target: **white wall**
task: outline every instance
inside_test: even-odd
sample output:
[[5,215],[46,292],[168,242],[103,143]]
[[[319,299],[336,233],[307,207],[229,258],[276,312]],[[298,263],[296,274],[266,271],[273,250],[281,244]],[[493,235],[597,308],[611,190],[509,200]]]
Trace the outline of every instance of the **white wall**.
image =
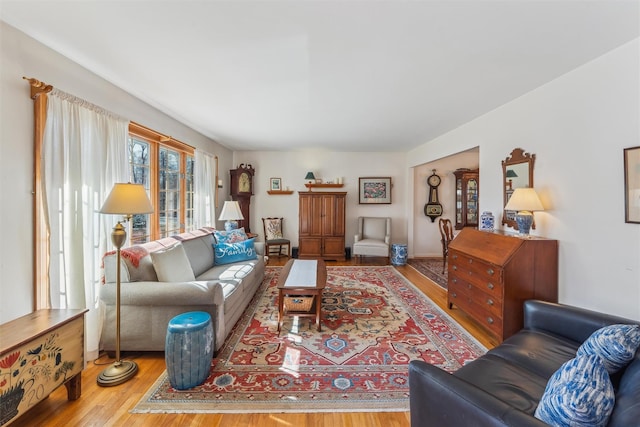
[[[410,257],[442,257],[441,235],[438,226],[438,218],[433,222],[424,213],[424,206],[428,201],[429,186],[426,181],[434,168],[441,179],[441,183],[438,187],[438,198],[443,207],[442,218],[449,218],[455,225],[455,180],[454,171],[461,168],[477,169],[479,165],[479,149],[475,148],[450,156],[417,166],[413,168],[414,189],[413,224],[413,231],[410,235]],[[454,229],[454,235],[460,231]],[[484,206],[479,205],[481,212]],[[479,187],[482,188],[482,182]]]
[[[346,222],[346,246],[351,247],[356,230],[358,216],[387,216],[392,218],[392,243],[407,243],[407,184],[406,153],[394,152],[341,152],[304,150],[300,151],[275,152],[269,151],[243,151],[234,153],[234,165],[251,164],[256,170],[254,178],[254,196],[251,200],[251,230],[260,234],[258,240],[263,240],[264,236],[261,218],[271,216],[284,216],[285,236],[291,240],[293,246],[298,246],[298,191],[308,191],[304,184],[304,177],[308,171],[314,172],[315,176],[326,181],[339,177],[343,177],[344,187],[330,190],[347,191]],[[392,204],[362,205],[358,203],[358,177],[392,177]],[[268,195],[270,177],[281,177],[283,188],[289,187],[295,193],[291,195]],[[224,188],[225,194],[228,194],[228,188]]]
[[[477,145],[480,149],[480,208],[497,213],[502,212],[502,162],[516,146],[535,154],[534,184],[547,210],[536,214],[537,229],[532,234],[559,239],[559,300],[563,302],[640,320],[640,225],[624,223],[623,148],[640,145],[640,90],[639,43],[636,39],[571,72],[408,153],[407,160],[408,168],[425,164]],[[414,215],[419,209],[415,207],[410,210]],[[496,214],[496,223],[500,222],[501,216]]]
[[[38,79],[129,119],[219,156],[221,170],[228,170],[232,164],[232,152],[176,121],[97,76],[3,22],[0,22],[0,124],[0,223],[3,227],[3,239],[0,251],[0,323],[4,322],[28,313],[32,311],[32,237],[33,137],[33,102],[30,97],[30,86],[22,77],[32,77]],[[226,174],[223,179],[228,182]]]

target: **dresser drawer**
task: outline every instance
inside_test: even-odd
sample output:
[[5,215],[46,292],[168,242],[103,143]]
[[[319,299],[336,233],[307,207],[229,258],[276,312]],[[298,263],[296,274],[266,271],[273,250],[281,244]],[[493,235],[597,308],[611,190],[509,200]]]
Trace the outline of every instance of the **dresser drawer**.
[[472,284],[460,278],[454,277],[449,283],[449,293],[452,294],[448,301],[457,305],[456,299],[464,298],[472,301],[478,306],[484,309],[496,317],[502,318],[503,308],[502,299],[495,298],[492,294],[484,292],[483,290]]
[[473,300],[469,300],[463,309],[468,314],[479,323],[497,336],[501,337],[503,328],[503,320],[502,316],[497,315],[489,311],[485,307]]
[[490,295],[495,299],[501,301],[503,298],[503,284],[502,282],[503,270],[482,261],[466,256],[462,254],[454,253],[450,260],[449,271],[450,281],[463,280],[472,284]]

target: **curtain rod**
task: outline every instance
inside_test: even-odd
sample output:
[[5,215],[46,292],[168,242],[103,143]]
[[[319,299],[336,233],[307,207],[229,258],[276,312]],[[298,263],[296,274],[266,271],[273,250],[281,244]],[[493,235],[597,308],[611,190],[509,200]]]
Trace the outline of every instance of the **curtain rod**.
[[[54,87],[34,78],[28,78],[23,76],[23,79],[28,81],[31,87],[31,98],[35,100],[38,95],[44,93],[48,93],[52,91]],[[178,143],[195,150],[193,146],[185,143],[170,136],[163,134],[138,123],[133,121],[129,122],[134,125],[134,126],[157,137],[160,142],[169,143],[174,142]]]

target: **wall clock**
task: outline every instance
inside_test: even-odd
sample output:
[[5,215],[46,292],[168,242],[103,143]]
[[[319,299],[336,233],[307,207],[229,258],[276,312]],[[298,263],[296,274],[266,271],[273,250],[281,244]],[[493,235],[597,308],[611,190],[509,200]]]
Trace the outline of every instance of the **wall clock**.
[[432,222],[434,222],[436,218],[442,215],[443,208],[438,199],[438,187],[441,183],[441,179],[435,172],[437,171],[433,168],[432,173],[427,179],[427,182],[429,186],[428,203],[424,207],[424,212],[426,216],[430,217]]
[[250,200],[253,193],[253,178],[255,171],[251,164],[240,164],[238,168],[230,170],[230,193],[232,200],[238,201],[243,215],[245,219],[238,221],[238,227],[244,227],[246,232],[250,233]]

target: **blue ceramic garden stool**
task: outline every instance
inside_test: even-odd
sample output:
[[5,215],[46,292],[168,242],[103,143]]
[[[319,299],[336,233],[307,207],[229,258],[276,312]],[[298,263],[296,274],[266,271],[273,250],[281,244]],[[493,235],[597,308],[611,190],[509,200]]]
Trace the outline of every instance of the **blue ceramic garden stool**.
[[407,244],[391,244],[391,264],[397,266],[405,265],[407,262]]
[[182,390],[192,388],[201,384],[206,380],[209,374],[214,348],[214,337],[211,316],[205,312],[186,312],[171,319],[168,325],[165,349],[165,359],[169,381],[174,389]]

